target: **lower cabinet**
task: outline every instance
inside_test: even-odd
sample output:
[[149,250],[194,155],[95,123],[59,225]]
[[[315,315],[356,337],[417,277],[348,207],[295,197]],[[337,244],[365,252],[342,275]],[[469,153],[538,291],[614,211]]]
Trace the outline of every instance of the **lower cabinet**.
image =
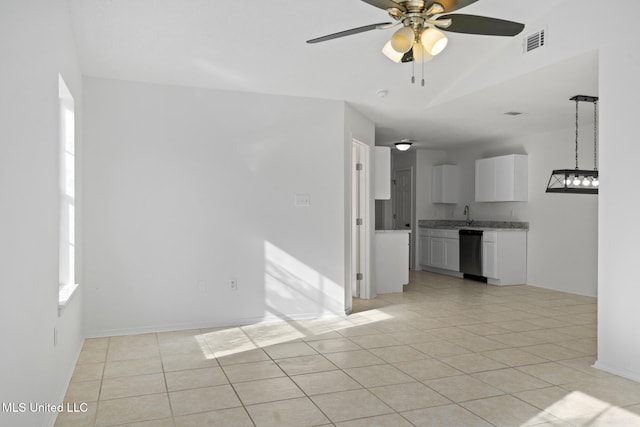
[[457,230],[427,229],[421,229],[419,234],[420,252],[420,264],[423,269],[435,269],[452,271],[457,273],[459,270],[459,238]]
[[[506,285],[525,284],[527,279],[527,232],[522,230],[484,231],[482,241],[482,275],[487,278],[487,283],[495,285]],[[420,228],[419,233],[419,263],[421,269],[461,277],[459,259],[460,254],[458,230],[444,229],[432,229]]]
[[403,291],[403,285],[408,284],[409,280],[409,232],[405,230],[395,230],[393,231],[376,231],[375,236],[375,263],[374,272],[376,276],[376,289],[378,294],[401,292]]
[[482,246],[482,253],[483,275],[488,278],[498,279],[497,249],[497,241],[487,241],[487,239],[483,239]]
[[483,233],[482,252],[483,276],[487,277],[487,283],[497,285],[507,285],[526,284],[527,278],[527,231],[487,231]]

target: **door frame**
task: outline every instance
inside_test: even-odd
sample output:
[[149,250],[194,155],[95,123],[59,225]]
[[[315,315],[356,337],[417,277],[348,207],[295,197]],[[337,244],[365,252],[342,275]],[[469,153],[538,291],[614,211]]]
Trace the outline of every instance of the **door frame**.
[[[351,212],[350,219],[351,237],[350,272],[348,285],[351,297],[358,297],[362,299],[369,299],[375,296],[372,291],[371,262],[371,202],[371,186],[370,181],[372,177],[370,172],[371,166],[371,150],[369,146],[354,138],[352,142],[351,171]],[[359,216],[362,220],[359,236],[356,221],[358,217],[358,204],[359,208]],[[358,282],[356,276],[359,272],[363,274],[363,279]],[[356,164],[362,164],[362,169],[358,172]],[[357,191],[358,179],[360,183],[360,191]]]

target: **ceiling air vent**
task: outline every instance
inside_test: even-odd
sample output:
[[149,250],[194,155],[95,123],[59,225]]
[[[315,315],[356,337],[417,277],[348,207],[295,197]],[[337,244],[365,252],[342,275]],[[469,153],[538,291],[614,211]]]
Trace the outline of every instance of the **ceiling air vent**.
[[545,46],[546,44],[546,29],[542,29],[538,31],[525,37],[523,41],[523,47],[524,53],[528,53],[532,51]]

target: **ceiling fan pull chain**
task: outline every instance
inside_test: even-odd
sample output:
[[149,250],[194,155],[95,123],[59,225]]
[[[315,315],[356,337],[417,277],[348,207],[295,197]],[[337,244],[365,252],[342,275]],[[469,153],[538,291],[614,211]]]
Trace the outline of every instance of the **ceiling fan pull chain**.
[[421,86],[423,87],[425,86],[424,69],[425,65],[424,64],[424,59],[421,64],[422,68],[422,75]]
[[414,84],[415,84],[415,61],[412,61],[412,72],[411,83]]

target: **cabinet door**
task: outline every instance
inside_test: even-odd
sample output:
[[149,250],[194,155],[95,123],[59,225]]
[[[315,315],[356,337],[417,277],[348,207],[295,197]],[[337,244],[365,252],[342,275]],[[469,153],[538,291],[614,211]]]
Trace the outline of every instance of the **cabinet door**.
[[482,159],[476,160],[475,181],[475,200],[481,202],[494,201],[495,197],[495,181],[496,179],[495,164],[494,158],[490,158],[486,159]]
[[429,254],[429,237],[425,234],[420,233],[419,236],[419,248],[420,252],[419,265],[430,265]]
[[391,197],[391,162],[390,147],[374,147],[374,198],[377,200],[389,200]]
[[498,279],[497,250],[497,242],[491,242],[483,241],[482,247],[483,247],[482,255],[483,257],[483,275],[488,278]]
[[459,239],[444,239],[445,264],[444,268],[448,270],[459,271]]
[[510,201],[514,200],[514,194],[515,176],[514,174],[515,160],[514,156],[502,156],[494,158],[495,164],[495,201]]
[[432,171],[432,188],[431,199],[432,203],[444,203],[443,193],[444,177],[444,169],[442,165],[437,166],[433,166]]
[[430,265],[434,267],[440,268],[444,268],[445,262],[444,255],[445,257],[444,242],[445,239],[441,238],[430,238],[429,252],[430,254]]

